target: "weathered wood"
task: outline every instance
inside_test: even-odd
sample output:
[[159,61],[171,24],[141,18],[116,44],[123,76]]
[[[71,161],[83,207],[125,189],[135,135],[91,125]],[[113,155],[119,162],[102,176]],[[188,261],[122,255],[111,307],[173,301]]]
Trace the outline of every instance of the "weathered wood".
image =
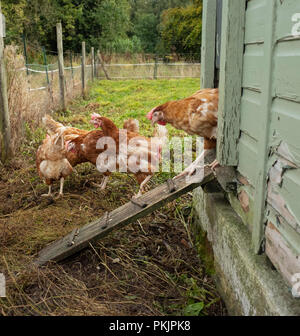
[[300,255],[295,254],[280,233],[273,224],[269,222],[266,229],[266,253],[269,258],[277,269],[282,275],[286,282],[292,287],[295,283],[291,280],[295,274],[300,273]]
[[[7,89],[7,77],[5,64],[4,57],[4,39],[0,35],[0,160],[4,163],[11,157],[12,153],[11,142],[11,134],[10,123],[8,102]],[[0,15],[2,15],[1,8],[1,3],[0,6]]]
[[257,177],[255,185],[254,206],[255,212],[253,218],[252,243],[255,254],[261,252],[261,246],[264,236],[264,224],[266,220],[266,210],[267,182],[268,174],[267,170],[268,166],[269,150],[270,127],[272,116],[272,109],[271,109],[273,98],[272,93],[273,60],[273,53],[275,46],[276,10],[276,2],[272,0],[266,10],[265,17],[265,32],[264,55],[262,60],[264,72],[262,86],[261,111],[263,111],[259,126],[261,130],[258,141],[257,166],[256,164]]
[[100,51],[98,50],[97,54],[98,60],[104,73],[107,80],[110,80],[110,78],[104,64]]
[[167,202],[169,202],[192,190],[213,180],[214,176],[209,168],[205,168],[203,179],[201,180],[188,181],[185,177],[180,178],[174,181],[176,187],[176,191],[170,193],[168,187],[167,182],[146,193],[137,199],[133,200],[146,204],[146,207],[141,207],[132,201],[116,209],[109,214],[106,214],[99,219],[82,227],[78,232],[74,231],[65,237],[55,242],[41,251],[35,263],[37,265],[43,265],[49,261],[60,261],[85,248],[92,242],[96,241],[108,235],[112,230],[119,229],[151,213],[162,206]]
[[238,150],[237,146],[240,133],[240,112],[243,68],[244,37],[245,15],[245,9],[246,7],[245,0],[223,0],[222,25],[221,48],[220,82],[219,84],[220,94],[219,99],[217,145],[217,159],[221,165],[234,166],[238,165]]
[[65,90],[65,85],[64,66],[63,46],[62,29],[62,25],[60,21],[56,26],[57,36],[57,40],[58,60],[59,75],[60,91],[60,97],[61,109],[66,112]]
[[91,50],[91,69],[92,81],[94,81],[95,75],[95,66],[94,62],[95,56],[94,47],[92,47]]
[[82,42],[82,52],[81,63],[82,61],[81,67],[82,71],[81,72],[82,90],[82,96],[85,97],[86,91],[86,47],[85,42]]
[[202,31],[202,36],[201,59],[201,88],[214,88],[215,64],[215,50],[216,46],[215,42],[216,28],[216,0],[204,0],[203,3]]
[[233,192],[235,195],[237,191],[237,183],[238,183],[236,171],[233,167],[222,166],[215,168],[216,173],[216,177],[219,183],[225,192]]

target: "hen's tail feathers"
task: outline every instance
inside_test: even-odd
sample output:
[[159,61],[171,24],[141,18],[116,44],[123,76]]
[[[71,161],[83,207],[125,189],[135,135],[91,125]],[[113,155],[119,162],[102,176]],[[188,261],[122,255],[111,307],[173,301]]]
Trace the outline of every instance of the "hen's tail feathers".
[[49,115],[45,115],[42,119],[42,121],[47,130],[49,134],[49,135],[53,135],[57,133],[58,133],[62,134],[65,129],[65,126],[62,124],[52,119]]
[[126,130],[134,133],[139,133],[139,121],[136,119],[129,119],[125,121],[123,125],[123,129],[128,129]]

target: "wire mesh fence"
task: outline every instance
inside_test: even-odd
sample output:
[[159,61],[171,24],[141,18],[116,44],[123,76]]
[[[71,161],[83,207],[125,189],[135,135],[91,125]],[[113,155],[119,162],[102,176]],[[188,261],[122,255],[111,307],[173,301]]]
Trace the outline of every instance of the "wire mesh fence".
[[[104,55],[99,57],[96,55],[94,62],[95,65],[93,69],[91,55],[89,55],[86,62],[85,81],[92,79],[92,71],[94,71],[95,78],[100,79],[118,80],[133,79],[157,79],[180,78],[199,78],[201,65],[200,62],[192,61],[185,61],[183,58],[179,59],[171,55],[158,56],[154,55],[133,55],[129,56],[119,55]],[[58,87],[58,62],[44,65],[40,64],[28,64],[21,70],[27,73],[30,86],[30,91],[43,90],[49,90],[49,86],[51,87],[53,98]],[[65,58],[65,82],[67,94],[70,99],[73,95],[72,92],[81,84],[82,80],[81,76],[82,72],[81,58],[80,54]]]
[[[61,92],[58,55],[52,52],[49,56],[49,65],[45,52],[44,57],[40,57],[38,62],[27,62],[20,48],[13,46],[6,46],[6,56],[8,72],[8,99],[12,130],[13,147],[17,148],[21,143],[25,130],[28,125],[34,129],[40,122],[44,115],[61,108]],[[200,78],[200,62],[187,56],[135,54],[102,54],[96,52],[93,59],[91,53],[87,54],[84,69],[84,82],[82,76],[83,72],[82,55],[66,52],[64,56],[64,91],[66,104],[84,93],[83,85],[94,79],[103,80],[152,79],[185,78],[189,77]]]

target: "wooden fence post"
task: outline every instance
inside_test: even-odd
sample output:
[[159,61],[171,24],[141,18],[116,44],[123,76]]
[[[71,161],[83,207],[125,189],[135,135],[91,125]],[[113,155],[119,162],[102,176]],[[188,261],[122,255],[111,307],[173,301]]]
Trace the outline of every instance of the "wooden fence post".
[[158,57],[159,56],[155,55],[155,59],[154,72],[153,78],[156,79],[157,79],[157,75],[158,65]]
[[82,81],[82,96],[85,97],[86,89],[85,75],[86,69],[85,70],[86,56],[86,49],[85,42],[82,42],[82,57],[81,61],[82,69],[82,73],[81,77]]
[[94,47],[92,47],[91,50],[91,67],[92,81],[94,81],[95,75],[94,69],[95,65],[94,62],[95,64],[94,59],[95,55],[94,51]]
[[64,112],[66,111],[65,90],[65,85],[64,66],[63,48],[62,29],[62,25],[60,21],[56,26],[57,36],[57,41],[58,57],[59,77],[60,89],[60,93],[61,107]]
[[97,52],[94,51],[94,72],[96,80],[98,78],[98,74],[97,61],[97,55],[96,57],[97,53]]
[[[2,36],[0,36],[0,151],[1,149],[0,156],[0,160],[4,163],[12,156],[11,137],[10,123],[8,103],[7,88],[7,77],[4,59],[4,40]],[[2,15],[1,4],[0,5],[0,15]]]
[[27,76],[29,76],[28,63],[27,49],[26,40],[25,32],[23,32],[23,38],[22,36],[23,40],[24,55],[25,57],[25,64]]

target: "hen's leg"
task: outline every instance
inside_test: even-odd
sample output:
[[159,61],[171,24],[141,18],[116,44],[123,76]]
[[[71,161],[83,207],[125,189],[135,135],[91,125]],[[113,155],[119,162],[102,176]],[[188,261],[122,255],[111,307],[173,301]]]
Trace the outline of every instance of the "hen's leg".
[[204,167],[203,161],[205,153],[205,150],[202,151],[202,152],[191,165],[187,167],[184,171],[175,177],[173,178],[175,179],[179,178],[183,176],[190,176],[194,174],[196,170]]
[[100,190],[105,190],[105,189],[107,185],[107,183],[109,179],[110,173],[109,175],[105,175],[105,176],[102,180],[101,184],[96,184],[98,183],[91,182],[92,185],[98,188],[100,188]]
[[136,197],[140,197],[144,191],[144,189],[146,185],[152,177],[152,175],[149,175],[149,177],[148,175],[140,185],[140,188],[138,194],[137,193]]
[[50,185],[49,184],[49,189],[48,194],[42,194],[41,197],[52,197],[53,196],[51,190],[52,186]]
[[60,185],[59,196],[58,194],[57,198],[63,197],[63,188],[64,184],[64,180],[63,176],[60,180]]
[[100,188],[101,190],[105,190],[105,189],[107,185],[108,179],[109,181],[109,176],[108,175],[104,177],[101,183]]
[[208,165],[212,170],[216,170],[214,169],[221,165],[219,163],[217,160],[214,160],[211,164]]

